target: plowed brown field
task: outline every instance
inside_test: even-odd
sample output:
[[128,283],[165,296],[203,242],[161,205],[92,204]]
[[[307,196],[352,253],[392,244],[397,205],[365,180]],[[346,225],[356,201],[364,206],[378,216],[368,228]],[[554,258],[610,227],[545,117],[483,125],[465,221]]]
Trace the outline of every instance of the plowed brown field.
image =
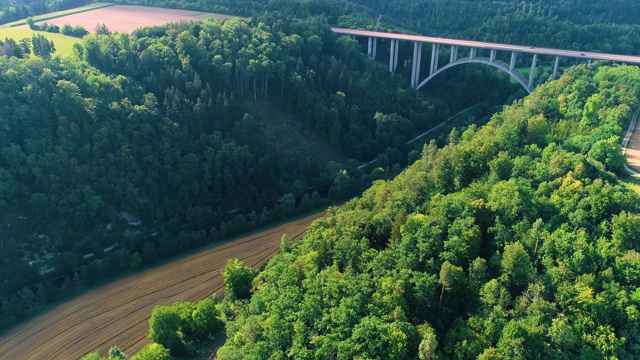
[[233,16],[218,14],[184,10],[124,5],[117,5],[75,14],[63,16],[36,23],[39,24],[46,23],[61,27],[66,24],[73,26],[81,26],[92,33],[98,23],[105,24],[110,31],[115,32],[131,32],[136,29],[142,27],[158,25],[182,21],[197,21],[209,18],[214,19],[219,19],[230,18]]
[[188,256],[125,278],[89,292],[58,307],[20,326],[0,339],[0,358],[16,360],[23,359],[40,359],[44,360],[63,359],[76,359],[96,349],[105,356],[110,346],[117,345],[126,353],[133,354],[149,342],[146,338],[148,331],[148,320],[155,305],[168,305],[181,300],[196,301],[215,294],[221,295],[223,291],[223,282],[221,274],[228,259],[239,258],[248,266],[257,268],[278,252],[282,234],[286,234],[293,240],[299,239],[313,220],[321,217],[325,213],[317,213],[307,217]]

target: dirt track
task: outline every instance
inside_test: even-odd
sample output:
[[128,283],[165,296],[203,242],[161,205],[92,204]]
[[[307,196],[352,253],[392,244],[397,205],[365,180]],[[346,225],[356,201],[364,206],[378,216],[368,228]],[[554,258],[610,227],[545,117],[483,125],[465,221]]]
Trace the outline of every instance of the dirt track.
[[626,158],[625,170],[633,176],[638,176],[637,172],[640,171],[640,122],[638,118],[640,114],[640,109],[638,109],[634,115],[628,129],[622,142],[623,152]]
[[133,354],[149,342],[146,338],[148,331],[148,320],[154,305],[168,305],[181,300],[196,301],[216,293],[220,295],[223,290],[222,271],[228,259],[238,258],[244,261],[245,265],[257,268],[278,251],[282,234],[286,233],[293,241],[299,239],[313,220],[320,217],[325,213],[317,213],[307,217],[219,246],[125,278],[92,291],[68,302],[22,325],[0,339],[0,358],[16,360],[23,359],[35,360],[76,359],[91,351],[98,350],[105,356],[110,346],[117,345],[126,353]]
[[628,147],[625,154],[626,154],[627,164],[633,169],[640,172],[640,122],[638,122],[629,142]]

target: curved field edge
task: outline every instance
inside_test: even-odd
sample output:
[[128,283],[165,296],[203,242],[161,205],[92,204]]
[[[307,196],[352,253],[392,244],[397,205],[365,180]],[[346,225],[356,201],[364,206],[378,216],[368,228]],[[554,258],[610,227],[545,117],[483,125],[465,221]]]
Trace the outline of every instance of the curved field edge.
[[286,233],[293,241],[298,240],[314,220],[322,216],[324,211],[313,214],[179,259],[122,279],[93,290],[25,323],[6,334],[0,341],[0,353],[10,359],[73,359],[95,350],[106,353],[110,346],[117,345],[127,353],[134,353],[147,344],[148,320],[155,305],[168,305],[182,300],[196,301],[215,294],[220,295],[223,290],[223,282],[221,274],[228,259],[239,258],[248,266],[258,268],[279,250],[281,236]]

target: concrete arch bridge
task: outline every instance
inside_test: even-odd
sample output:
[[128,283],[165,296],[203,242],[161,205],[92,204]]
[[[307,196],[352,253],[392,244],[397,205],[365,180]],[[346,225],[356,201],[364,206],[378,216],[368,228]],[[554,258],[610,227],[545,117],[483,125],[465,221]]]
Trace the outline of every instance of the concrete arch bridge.
[[[557,78],[560,58],[572,58],[583,59],[589,62],[596,60],[609,60],[623,63],[640,64],[640,56],[621,55],[569,50],[556,49],[475,41],[463,40],[424,36],[338,28],[331,28],[334,33],[350,36],[354,39],[359,36],[368,38],[368,56],[375,59],[377,54],[377,47],[378,39],[390,39],[389,71],[394,72],[398,65],[399,41],[409,41],[414,43],[411,80],[411,86],[416,89],[420,89],[439,74],[454,66],[471,63],[480,63],[492,66],[507,73],[522,85],[525,90],[530,93],[534,88],[534,80],[539,56],[555,56],[552,78]],[[527,80],[516,68],[516,58],[519,53],[532,54],[531,69]],[[423,44],[432,44],[431,59],[427,78],[421,80],[420,75],[422,64]],[[449,62],[443,66],[439,66],[439,54],[441,46],[450,46]],[[511,53],[509,63],[497,59],[498,51]],[[460,48],[469,48],[467,57],[457,57]],[[478,50],[489,50],[489,57],[478,56]]]

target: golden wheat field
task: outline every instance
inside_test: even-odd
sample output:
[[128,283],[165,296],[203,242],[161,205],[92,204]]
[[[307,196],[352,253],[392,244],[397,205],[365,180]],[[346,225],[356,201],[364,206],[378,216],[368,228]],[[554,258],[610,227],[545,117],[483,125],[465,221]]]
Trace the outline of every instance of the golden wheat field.
[[148,320],[155,305],[168,305],[181,300],[196,301],[223,292],[222,271],[228,259],[239,258],[248,266],[257,268],[278,252],[282,234],[286,234],[293,240],[298,240],[313,220],[323,216],[321,212],[188,256],[125,278],[96,289],[65,303],[9,332],[0,339],[0,358],[13,360],[26,359],[32,360],[77,359],[87,353],[96,350],[105,356],[110,346],[118,345],[125,353],[132,354],[150,342],[146,338],[148,331]]

